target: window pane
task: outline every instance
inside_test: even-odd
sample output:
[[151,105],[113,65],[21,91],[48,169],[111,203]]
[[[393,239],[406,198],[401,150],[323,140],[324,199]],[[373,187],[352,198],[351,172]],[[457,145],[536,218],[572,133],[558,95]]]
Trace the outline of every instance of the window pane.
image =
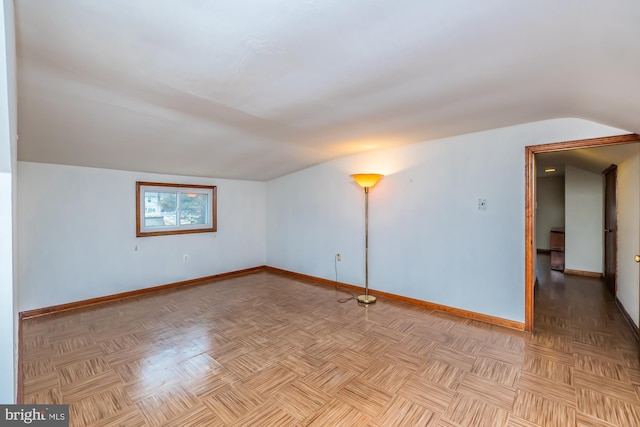
[[136,182],[136,193],[138,197],[136,203],[136,237],[157,236],[179,234],[213,232],[217,231],[216,211],[216,186],[175,184],[167,183]]
[[177,192],[151,192],[145,191],[144,195],[145,215],[145,227],[155,227],[176,226],[177,213],[176,211],[177,205]]
[[200,225],[208,223],[207,207],[208,205],[208,195],[200,193],[181,193],[180,206],[181,204],[180,211],[181,212],[180,219],[180,224],[183,225],[196,224]]

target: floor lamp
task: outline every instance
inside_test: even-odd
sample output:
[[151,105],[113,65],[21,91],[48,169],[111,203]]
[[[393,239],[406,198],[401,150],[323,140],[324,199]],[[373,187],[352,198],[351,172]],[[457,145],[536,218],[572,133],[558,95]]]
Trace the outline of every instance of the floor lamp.
[[365,195],[365,294],[357,297],[358,301],[365,304],[371,304],[376,302],[376,297],[369,295],[368,278],[368,201],[369,189],[376,185],[379,180],[384,176],[380,174],[354,174],[350,176],[364,189]]

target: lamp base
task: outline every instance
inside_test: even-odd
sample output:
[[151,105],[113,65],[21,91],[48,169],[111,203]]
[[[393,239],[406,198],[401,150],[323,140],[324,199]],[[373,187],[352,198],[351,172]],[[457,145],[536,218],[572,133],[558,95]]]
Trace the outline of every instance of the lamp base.
[[371,295],[361,295],[357,297],[358,302],[365,304],[371,304],[376,302],[376,297]]

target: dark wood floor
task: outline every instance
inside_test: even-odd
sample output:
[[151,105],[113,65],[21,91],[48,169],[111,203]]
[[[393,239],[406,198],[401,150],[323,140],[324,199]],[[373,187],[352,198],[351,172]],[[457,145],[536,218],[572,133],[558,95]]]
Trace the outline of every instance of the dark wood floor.
[[289,426],[436,426],[440,427],[501,426],[640,426],[640,367],[636,342],[600,280],[541,273],[543,278],[536,293],[536,331],[527,334],[385,300],[366,308],[353,302],[337,303],[345,294],[328,287],[316,286],[263,272],[196,287],[23,321],[24,400],[28,403],[69,403],[73,426]]

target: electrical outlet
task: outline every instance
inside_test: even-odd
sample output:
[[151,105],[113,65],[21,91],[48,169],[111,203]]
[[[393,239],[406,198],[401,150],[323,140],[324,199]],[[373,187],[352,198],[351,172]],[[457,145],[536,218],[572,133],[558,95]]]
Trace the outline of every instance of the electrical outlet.
[[183,262],[188,262],[189,260],[189,256],[188,254],[184,254],[183,257]]
[[343,261],[342,260],[342,255],[339,253],[337,253],[336,256],[336,260],[339,262]]

